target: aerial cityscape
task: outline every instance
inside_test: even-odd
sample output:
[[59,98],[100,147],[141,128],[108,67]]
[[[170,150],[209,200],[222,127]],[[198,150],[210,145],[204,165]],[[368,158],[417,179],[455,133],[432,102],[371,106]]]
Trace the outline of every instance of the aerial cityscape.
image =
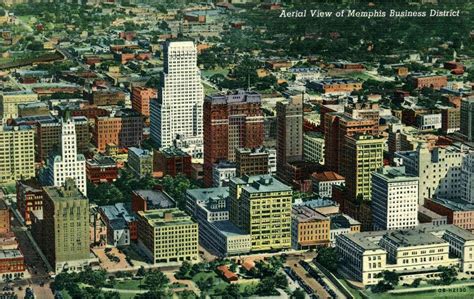
[[474,1],[457,0],[0,0],[0,299],[131,299],[202,298],[375,299],[474,298]]

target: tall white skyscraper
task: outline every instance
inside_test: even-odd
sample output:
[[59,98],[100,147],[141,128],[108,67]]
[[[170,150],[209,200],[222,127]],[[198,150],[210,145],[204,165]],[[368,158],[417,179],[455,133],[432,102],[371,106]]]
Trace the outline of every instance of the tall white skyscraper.
[[51,155],[48,160],[46,175],[47,184],[59,187],[63,185],[67,177],[74,179],[79,190],[85,195],[87,195],[86,182],[86,162],[85,157],[81,154],[77,154],[77,145],[75,128],[75,124],[71,117],[66,116],[62,123],[61,148],[61,155]]
[[385,167],[380,169],[372,175],[372,208],[374,229],[379,230],[386,230],[407,229],[412,228],[418,225],[418,201],[419,191],[418,193],[419,178],[415,176],[406,174],[404,167]]
[[173,41],[167,43],[164,50],[164,70],[162,78],[162,84],[159,88],[158,99],[152,100],[150,104],[151,120],[151,139],[161,148],[175,146],[190,154],[194,157],[198,157],[202,156],[203,148],[203,111],[204,91],[201,82],[200,70],[197,66],[197,51],[193,42],[189,41]]

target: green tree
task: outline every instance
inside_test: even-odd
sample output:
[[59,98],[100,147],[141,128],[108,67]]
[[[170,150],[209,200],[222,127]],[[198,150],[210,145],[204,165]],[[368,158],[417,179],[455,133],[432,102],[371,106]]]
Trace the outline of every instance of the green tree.
[[440,272],[439,279],[439,283],[443,285],[448,285],[455,281],[457,276],[457,271],[455,267],[454,266],[448,267],[443,266],[439,266],[438,269]]
[[339,257],[337,253],[335,248],[333,248],[326,247],[320,249],[316,258],[317,262],[319,263],[327,269],[332,272],[336,272],[339,264]]
[[140,277],[144,277],[146,274],[145,268],[142,266],[141,265],[136,274],[136,276]]
[[238,284],[229,284],[224,290],[224,292],[222,296],[223,299],[237,299],[242,298],[241,294],[240,293],[240,288]]
[[191,264],[189,262],[185,261],[184,261],[181,266],[179,270],[176,274],[176,277],[179,279],[189,278],[189,274],[192,268]]
[[302,289],[298,288],[296,290],[295,288],[295,292],[294,290],[291,296],[291,299],[304,299],[306,298],[306,294]]
[[276,293],[276,283],[273,277],[265,277],[258,283],[257,287],[256,294],[260,296],[265,296],[272,295]]
[[169,280],[161,271],[157,270],[152,270],[154,271],[149,271],[145,276],[144,284],[147,289],[151,291],[157,291],[162,290],[168,285],[169,281]]

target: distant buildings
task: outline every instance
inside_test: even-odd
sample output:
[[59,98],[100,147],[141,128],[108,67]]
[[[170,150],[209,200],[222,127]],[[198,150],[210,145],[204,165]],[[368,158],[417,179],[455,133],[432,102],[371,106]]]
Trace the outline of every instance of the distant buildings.
[[138,233],[139,245],[149,259],[153,264],[189,261],[197,261],[199,257],[198,242],[198,224],[191,219],[186,213],[177,209],[162,209],[150,211],[140,211],[137,213],[138,217]]
[[185,41],[173,41],[167,43],[164,49],[164,69],[162,86],[160,86],[157,100],[151,100],[150,106],[151,118],[151,139],[156,143],[159,148],[175,146],[181,148],[194,157],[202,156],[203,132],[203,116],[202,111],[204,96],[203,88],[201,81],[200,71],[197,66],[197,53],[196,48],[193,42]]
[[438,90],[442,88],[447,86],[447,77],[445,76],[431,75],[418,74],[414,74],[416,75],[409,76],[409,81],[412,82],[413,86],[417,89],[428,88],[436,89]]
[[469,97],[471,98],[466,98],[461,101],[460,128],[461,134],[462,134],[466,137],[468,141],[474,141],[474,97]]
[[28,126],[3,126],[1,120],[0,122],[0,184],[22,179],[28,179],[35,176],[34,155],[34,130]]
[[418,225],[418,198],[419,194],[418,189],[418,177],[406,174],[404,167],[385,167],[380,169],[372,175],[372,199],[373,225],[375,230],[385,230],[408,229],[412,228]]
[[73,179],[67,178],[61,187],[44,187],[44,197],[43,220],[38,219],[34,220],[32,229],[35,239],[40,246],[48,261],[56,273],[64,271],[82,271],[91,262],[90,253],[89,206],[89,202],[81,190],[76,187]]
[[4,121],[4,122],[9,119],[17,118],[19,116],[18,111],[18,105],[28,103],[38,102],[38,95],[31,91],[4,91],[0,93],[0,113]]
[[93,133],[93,137],[98,151],[102,152],[105,151],[107,144],[114,144],[120,147],[128,147],[140,145],[143,139],[143,116],[132,110],[127,109],[118,110],[113,116],[99,116],[95,118],[95,124]]
[[350,94],[352,91],[356,91],[362,89],[362,82],[351,79],[326,79],[318,81],[312,81],[307,83],[307,87],[321,93],[330,94]]
[[82,154],[77,154],[77,141],[74,121],[67,116],[62,122],[61,146],[60,153],[52,153],[49,158],[47,164],[43,177],[43,181],[47,184],[58,187],[63,185],[67,178],[71,178],[74,179],[79,190],[85,195],[87,194],[85,158]]
[[474,234],[452,225],[435,226],[427,225],[421,225],[411,230],[377,231],[341,235],[336,238],[336,250],[343,261],[340,270],[353,279],[360,282],[365,286],[377,284],[382,278],[379,274],[384,271],[394,271],[403,276],[426,278],[429,275],[439,271],[438,266],[458,266],[460,272],[466,273],[472,271],[474,264],[474,256],[470,253],[474,248]]
[[212,172],[213,164],[223,160],[230,161],[236,161],[236,148],[255,148],[263,145],[264,135],[264,124],[263,115],[261,109],[261,96],[254,92],[249,92],[239,91],[232,94],[224,94],[205,97],[204,106],[204,178],[206,186],[210,186],[212,181]]
[[426,199],[424,203],[424,207],[435,213],[447,217],[447,224],[452,224],[469,231],[474,233],[474,205],[468,202],[458,199],[431,198],[433,199]]
[[152,175],[153,171],[153,155],[151,151],[134,147],[128,147],[128,167],[139,177],[143,177],[148,175]]

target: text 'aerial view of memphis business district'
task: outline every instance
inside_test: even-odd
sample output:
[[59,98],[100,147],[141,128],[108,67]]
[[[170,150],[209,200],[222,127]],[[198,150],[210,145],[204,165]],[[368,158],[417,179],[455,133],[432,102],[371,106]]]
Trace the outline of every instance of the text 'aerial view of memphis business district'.
[[373,299],[474,298],[474,1],[457,0],[292,0],[1,0],[0,13],[0,298],[79,299],[179,299],[210,298]]

